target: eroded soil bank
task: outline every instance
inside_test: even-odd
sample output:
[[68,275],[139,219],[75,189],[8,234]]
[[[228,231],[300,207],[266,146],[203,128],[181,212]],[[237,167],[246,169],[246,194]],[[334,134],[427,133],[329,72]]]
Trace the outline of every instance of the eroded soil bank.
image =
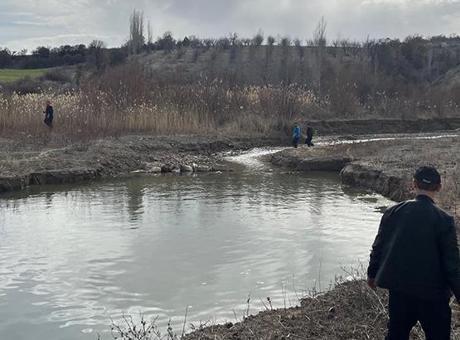
[[412,198],[412,174],[417,167],[424,164],[431,164],[439,168],[444,179],[443,184],[443,191],[439,198],[439,204],[453,213],[457,213],[459,209],[460,170],[458,165],[460,146],[460,138],[454,134],[447,134],[406,135],[400,136],[396,135],[377,138],[373,136],[377,140],[365,139],[352,141],[342,144],[326,143],[312,148],[302,147],[295,149],[291,148],[272,155],[269,160],[276,165],[285,167],[298,171],[313,171],[318,170],[340,172],[343,183],[355,187],[365,188],[381,194],[396,201]]
[[[135,171],[148,173],[218,171],[226,170],[219,155],[222,151],[243,150],[259,146],[272,146],[289,145],[289,136],[268,137],[254,136],[239,138],[184,136],[164,137],[141,135],[99,139],[88,142],[70,143],[45,142],[48,140],[58,140],[61,136],[45,136],[42,140],[28,140],[28,138],[0,138],[0,192],[20,190],[30,185],[74,183],[87,180],[125,175]],[[460,119],[455,118],[414,120],[403,121],[392,120],[317,121],[312,124],[320,136],[342,135],[347,139],[354,139],[362,133],[372,134],[390,132],[394,133],[399,132],[450,131],[460,128]],[[362,148],[362,155],[347,154],[342,152],[353,153],[354,149],[344,149],[337,145],[337,148],[315,148],[313,152],[309,150],[287,151],[273,158],[273,163],[306,170],[327,170],[339,171],[351,160],[354,166],[359,160],[359,165],[363,165],[362,159],[367,157],[368,150]],[[393,187],[400,187],[400,182],[391,177],[383,190],[381,184],[368,187],[394,199],[404,198],[405,193],[396,193]],[[362,167],[354,167],[351,172],[345,172],[344,180],[352,184],[370,183],[367,171],[362,171]],[[397,159],[395,164],[388,164],[392,171],[401,166]],[[423,150],[424,155],[430,155],[430,149]],[[384,142],[377,142],[384,148]],[[342,155],[341,159],[337,159],[336,155]],[[352,176],[360,172],[361,176]]]
[[6,139],[0,139],[0,193],[10,191],[23,189],[30,185],[74,183],[89,180],[126,175],[133,173],[201,172],[229,170],[224,163],[219,155],[222,151],[235,150],[243,150],[254,147],[269,145],[280,145],[280,139],[260,138],[236,138],[231,140],[227,138],[182,136],[172,137],[127,136],[118,138],[107,138],[85,143],[75,143],[67,146],[51,145],[40,146],[28,143],[21,143]]

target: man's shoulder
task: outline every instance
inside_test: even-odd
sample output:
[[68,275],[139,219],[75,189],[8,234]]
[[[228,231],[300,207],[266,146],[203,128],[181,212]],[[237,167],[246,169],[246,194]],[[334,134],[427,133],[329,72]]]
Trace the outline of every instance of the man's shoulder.
[[385,214],[386,216],[391,215],[412,204],[416,201],[413,200],[406,200],[408,201],[403,201],[396,204],[386,209]]
[[441,208],[435,205],[434,206],[437,212],[442,219],[451,223],[452,223],[455,221],[453,215]]

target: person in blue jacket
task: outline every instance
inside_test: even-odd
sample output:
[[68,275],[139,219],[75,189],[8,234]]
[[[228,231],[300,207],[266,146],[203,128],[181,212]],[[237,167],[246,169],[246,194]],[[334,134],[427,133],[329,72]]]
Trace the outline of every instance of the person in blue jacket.
[[301,138],[301,128],[299,124],[295,122],[292,135],[292,143],[295,149],[296,147],[297,149],[300,140]]

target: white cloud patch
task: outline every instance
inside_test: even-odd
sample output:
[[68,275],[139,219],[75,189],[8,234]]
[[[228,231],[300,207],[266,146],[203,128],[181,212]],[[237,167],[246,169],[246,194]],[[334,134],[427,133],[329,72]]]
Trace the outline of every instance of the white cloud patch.
[[218,37],[235,31],[242,36],[251,36],[261,29],[267,34],[276,35],[287,35],[304,39],[310,38],[316,24],[323,15],[328,23],[328,35],[331,40],[338,36],[356,39],[392,37],[402,38],[414,34],[430,35],[460,33],[460,0],[264,0],[65,0],[0,0],[0,46],[7,46],[13,49],[33,48],[39,45],[50,45],[88,43],[94,39],[102,39],[110,46],[119,45],[127,39],[129,16],[134,8],[144,11],[146,18],[150,18],[155,35],[159,36],[165,31],[172,31],[176,37],[193,34],[203,37]]

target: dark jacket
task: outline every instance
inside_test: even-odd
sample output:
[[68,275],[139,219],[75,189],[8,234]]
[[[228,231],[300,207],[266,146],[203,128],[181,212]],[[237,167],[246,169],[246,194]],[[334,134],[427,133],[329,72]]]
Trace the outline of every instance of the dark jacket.
[[47,105],[46,109],[44,113],[45,113],[45,119],[52,121],[53,119],[54,111],[52,106],[51,105]]
[[383,216],[377,236],[372,247],[368,272],[368,278],[374,278],[379,287],[397,291],[428,300],[437,300],[449,298],[452,290],[457,300],[460,300],[460,258],[454,219],[441,209],[436,206],[429,196],[421,195],[414,200],[403,202],[387,210]]

